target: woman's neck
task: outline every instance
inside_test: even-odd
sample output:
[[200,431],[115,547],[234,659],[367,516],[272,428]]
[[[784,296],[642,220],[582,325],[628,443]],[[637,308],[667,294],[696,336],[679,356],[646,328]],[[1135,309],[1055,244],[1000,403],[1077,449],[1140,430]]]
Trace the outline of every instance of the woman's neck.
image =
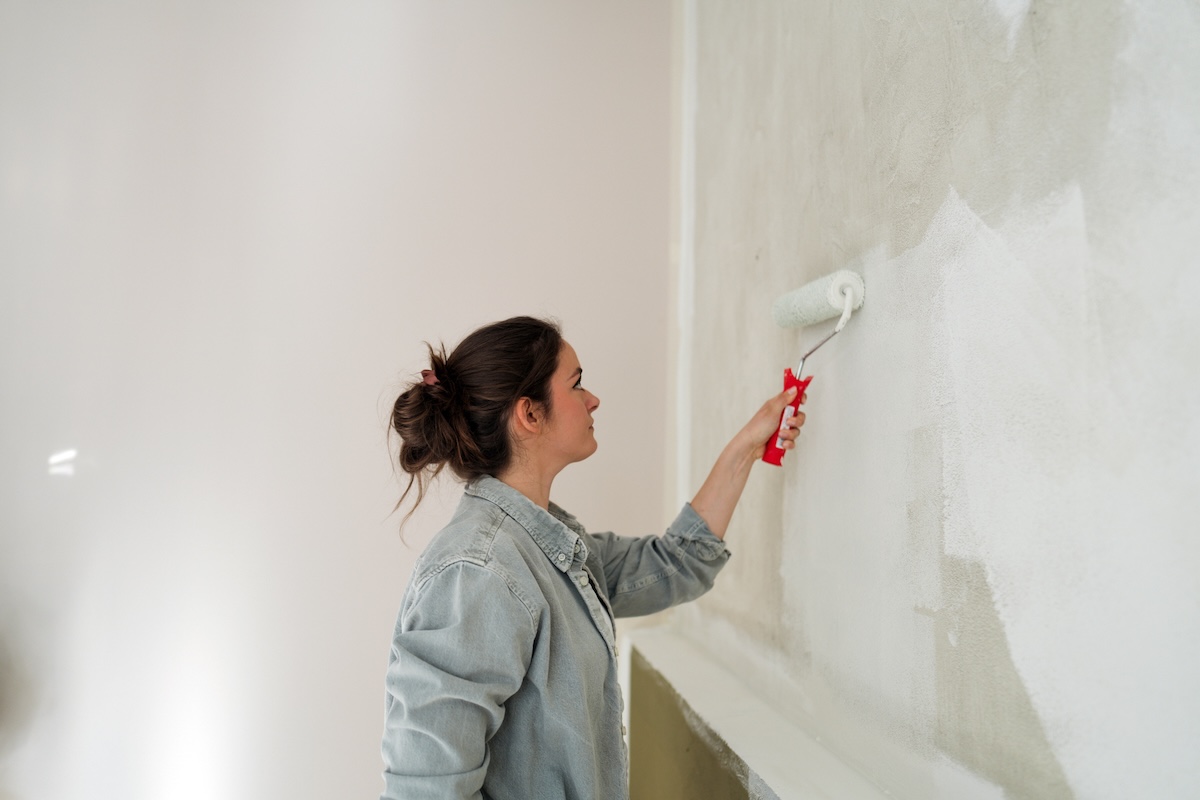
[[548,509],[551,487],[558,470],[551,471],[538,469],[535,465],[527,463],[515,463],[495,476],[499,480],[508,485],[525,496],[535,504],[544,509]]

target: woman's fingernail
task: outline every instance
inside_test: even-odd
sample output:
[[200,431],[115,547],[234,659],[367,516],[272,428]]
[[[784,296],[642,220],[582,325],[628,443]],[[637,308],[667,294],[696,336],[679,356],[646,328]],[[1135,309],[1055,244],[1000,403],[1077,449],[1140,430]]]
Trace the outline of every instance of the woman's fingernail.
[[797,391],[796,387],[789,387],[786,392],[787,397],[794,397]]

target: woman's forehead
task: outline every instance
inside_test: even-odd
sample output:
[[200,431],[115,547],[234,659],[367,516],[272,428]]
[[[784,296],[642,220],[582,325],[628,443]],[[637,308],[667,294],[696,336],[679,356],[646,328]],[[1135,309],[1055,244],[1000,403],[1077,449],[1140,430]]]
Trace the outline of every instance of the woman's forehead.
[[581,368],[578,357],[573,348],[570,344],[564,341],[560,350],[559,365],[560,372],[572,373]]

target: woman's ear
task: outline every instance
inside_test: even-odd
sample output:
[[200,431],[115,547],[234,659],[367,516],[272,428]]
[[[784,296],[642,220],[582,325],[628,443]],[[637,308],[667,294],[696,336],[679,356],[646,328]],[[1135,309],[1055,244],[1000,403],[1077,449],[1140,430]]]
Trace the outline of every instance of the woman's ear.
[[528,397],[520,397],[514,406],[512,414],[512,422],[518,437],[523,437],[537,434],[541,432],[545,417],[542,406]]

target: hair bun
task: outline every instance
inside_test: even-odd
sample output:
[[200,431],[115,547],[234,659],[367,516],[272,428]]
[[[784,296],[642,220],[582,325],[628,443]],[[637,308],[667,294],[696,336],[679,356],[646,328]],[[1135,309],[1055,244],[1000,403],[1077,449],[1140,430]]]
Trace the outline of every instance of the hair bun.
[[411,477],[400,502],[416,484],[418,506],[428,482],[446,466],[463,481],[502,471],[513,457],[507,418],[515,402],[523,396],[549,407],[550,380],[556,368],[563,339],[556,323],[529,317],[516,317],[480,328],[466,337],[448,357],[444,345],[436,349],[428,343],[429,367],[397,398],[392,415],[392,427],[401,440],[399,467]]

